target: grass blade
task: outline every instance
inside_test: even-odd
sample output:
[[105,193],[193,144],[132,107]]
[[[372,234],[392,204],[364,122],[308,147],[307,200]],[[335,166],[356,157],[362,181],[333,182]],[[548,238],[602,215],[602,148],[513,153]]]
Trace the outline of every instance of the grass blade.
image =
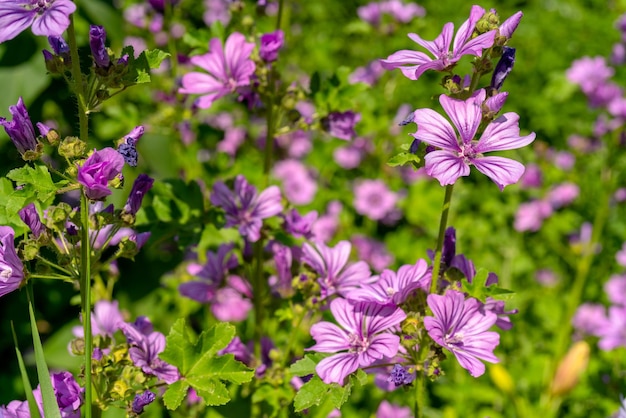
[[11,326],[15,349],[19,367],[27,400],[29,405],[30,415],[33,418],[40,418],[39,410],[32,392],[32,388],[27,373],[23,358],[19,349],[16,335],[14,327],[13,321],[11,321]]

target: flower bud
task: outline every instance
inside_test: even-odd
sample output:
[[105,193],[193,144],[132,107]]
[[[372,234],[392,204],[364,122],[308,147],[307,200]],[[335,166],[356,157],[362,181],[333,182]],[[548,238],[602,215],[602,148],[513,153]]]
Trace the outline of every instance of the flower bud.
[[590,348],[588,343],[584,341],[577,341],[570,349],[561,361],[551,384],[550,391],[553,396],[561,396],[570,392],[577,384],[581,375],[587,367],[590,354]]
[[84,156],[86,149],[86,143],[77,137],[66,137],[60,144],[58,150],[59,154],[63,157],[70,159],[76,158]]
[[0,123],[4,128],[6,132],[22,156],[28,151],[36,151],[38,142],[37,141],[33,125],[31,121],[27,110],[24,104],[22,97],[20,97],[16,105],[8,108],[14,119],[9,123],[5,118],[0,117]]
[[98,68],[108,68],[110,64],[110,58],[107,50],[105,44],[106,36],[106,32],[103,26],[95,25],[91,25],[89,33],[89,42],[91,50],[94,63]]

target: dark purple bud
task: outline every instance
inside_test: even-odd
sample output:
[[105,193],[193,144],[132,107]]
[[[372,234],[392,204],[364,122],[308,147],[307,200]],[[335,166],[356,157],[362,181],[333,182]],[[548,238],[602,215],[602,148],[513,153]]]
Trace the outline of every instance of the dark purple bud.
[[37,142],[35,132],[27,110],[24,104],[22,97],[18,99],[17,105],[9,107],[9,110],[13,117],[13,121],[9,122],[4,118],[0,117],[0,123],[4,128],[6,132],[20,153],[23,154],[27,151],[35,151],[37,147]]
[[142,173],[138,176],[133,184],[131,191],[126,204],[124,208],[124,212],[132,214],[136,214],[140,207],[144,197],[147,192],[152,188],[154,180],[147,175]]
[[444,236],[444,240],[442,252],[442,263],[446,266],[450,266],[452,261],[456,254],[456,235],[454,227],[448,227],[445,232]]
[[129,143],[135,144],[137,143],[144,133],[145,130],[143,126],[139,126],[135,127],[130,133],[125,136],[125,142],[131,144]]
[[499,279],[496,273],[490,272],[488,275],[487,280],[486,278],[485,286],[490,286],[494,284],[498,284],[499,280]]
[[136,148],[136,144],[144,133],[144,126],[137,126],[124,138],[124,142],[118,146],[118,151],[124,158],[125,162],[129,165],[134,167],[137,166],[138,154]]
[[415,379],[415,375],[413,373],[409,373],[406,368],[399,364],[395,364],[392,370],[388,379],[389,382],[393,382],[396,387],[409,384]]
[[495,68],[492,78],[491,83],[491,87],[499,91],[503,84],[506,78],[512,70],[514,65],[515,59],[515,48],[504,46],[503,49],[503,53],[500,59]]
[[45,232],[45,228],[41,222],[39,215],[35,207],[34,203],[30,203],[18,212],[21,220],[30,228],[35,238],[38,238],[41,234]]
[[148,405],[153,402],[156,398],[156,394],[152,392],[147,390],[141,394],[137,394],[134,399],[132,403],[132,411],[137,414],[143,413],[144,407]]
[[41,136],[46,137],[51,130],[53,130],[54,129],[45,124],[41,122],[38,122],[36,125],[41,135]]
[[262,60],[269,63],[275,61],[278,57],[278,51],[283,47],[284,43],[284,34],[282,30],[278,29],[276,31],[262,35],[260,39],[260,43],[259,54]]
[[123,56],[118,59],[117,64],[120,65],[128,65],[129,54],[124,54]]
[[89,41],[92,54],[93,60],[96,66],[100,68],[108,68],[110,64],[110,58],[107,50],[105,45],[106,37],[106,32],[103,26],[95,25],[91,25],[89,33]]
[[413,154],[417,154],[419,147],[419,146],[421,143],[421,141],[419,139],[415,138],[411,144],[409,150],[409,152]]
[[48,39],[49,43],[53,50],[56,55],[66,55],[70,53],[70,49],[67,43],[62,37],[58,36],[49,36]]
[[50,52],[47,50],[42,50],[43,56],[44,56],[44,60],[49,62],[50,61],[54,60],[54,55]]
[[399,123],[399,126],[403,126],[408,125],[408,124],[413,122],[415,117],[414,112],[411,112],[403,121]]

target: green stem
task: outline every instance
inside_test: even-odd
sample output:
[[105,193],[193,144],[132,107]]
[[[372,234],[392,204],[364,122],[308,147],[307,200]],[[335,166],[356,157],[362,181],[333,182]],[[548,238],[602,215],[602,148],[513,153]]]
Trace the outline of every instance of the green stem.
[[440,220],[438,237],[433,266],[430,293],[435,294],[437,290],[440,272],[440,265],[442,256],[442,252],[449,211],[451,203],[451,198],[454,184],[446,185],[444,199],[442,207],[442,211]]
[[91,418],[92,414],[92,378],[91,369],[93,346],[91,327],[91,248],[89,236],[89,211],[88,200],[83,190],[81,196],[81,264],[81,275],[80,286],[81,290],[83,323],[85,346],[85,418]]
[[[50,261],[39,255],[37,255],[37,259],[42,262],[52,267],[57,269],[62,272],[72,277],[74,276],[72,272],[62,267],[57,264]],[[32,274],[31,277],[33,277]]]
[[178,63],[176,41],[173,37],[171,33],[171,27],[174,9],[172,4],[170,0],[166,0],[164,3],[164,10],[165,26],[168,32],[168,47],[170,55],[170,70],[172,78],[175,79],[178,73]]
[[[269,175],[272,165],[272,155],[274,151],[274,103],[273,105],[274,97],[272,93],[267,99],[267,107],[266,122],[267,126],[264,161],[264,168],[263,172],[265,176],[265,181],[266,187],[269,183]],[[273,76],[273,68],[268,77],[268,82],[270,86],[272,90]]]
[[254,296],[253,301],[255,314],[254,337],[254,353],[257,361],[261,361],[261,340],[263,332],[263,309],[265,294],[265,287],[263,281],[263,267],[262,263],[263,259],[263,240],[259,239],[254,246],[254,254],[255,264],[254,271],[253,292]]
[[283,13],[284,0],[279,0],[278,10],[277,15],[276,28],[277,30],[281,28],[282,19]]
[[48,279],[57,280],[61,280],[66,281],[71,280],[71,277],[66,276],[54,275],[44,275],[36,274],[32,274],[27,277],[31,278]]
[[423,418],[423,408],[425,404],[425,389],[424,374],[420,370],[416,370],[416,378],[414,382],[415,388],[415,393],[414,418]]

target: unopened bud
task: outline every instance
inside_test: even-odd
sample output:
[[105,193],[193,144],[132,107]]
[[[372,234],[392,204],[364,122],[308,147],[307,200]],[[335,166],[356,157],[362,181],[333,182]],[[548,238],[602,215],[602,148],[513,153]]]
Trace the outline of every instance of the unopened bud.
[[551,394],[555,396],[561,396],[566,394],[572,390],[577,384],[580,377],[587,367],[590,354],[590,348],[587,342],[583,341],[577,341],[570,349],[561,361],[558,367],[550,388]]
[[70,136],[65,138],[60,144],[58,150],[59,154],[63,157],[70,159],[84,156],[86,149],[86,143],[77,137]]

